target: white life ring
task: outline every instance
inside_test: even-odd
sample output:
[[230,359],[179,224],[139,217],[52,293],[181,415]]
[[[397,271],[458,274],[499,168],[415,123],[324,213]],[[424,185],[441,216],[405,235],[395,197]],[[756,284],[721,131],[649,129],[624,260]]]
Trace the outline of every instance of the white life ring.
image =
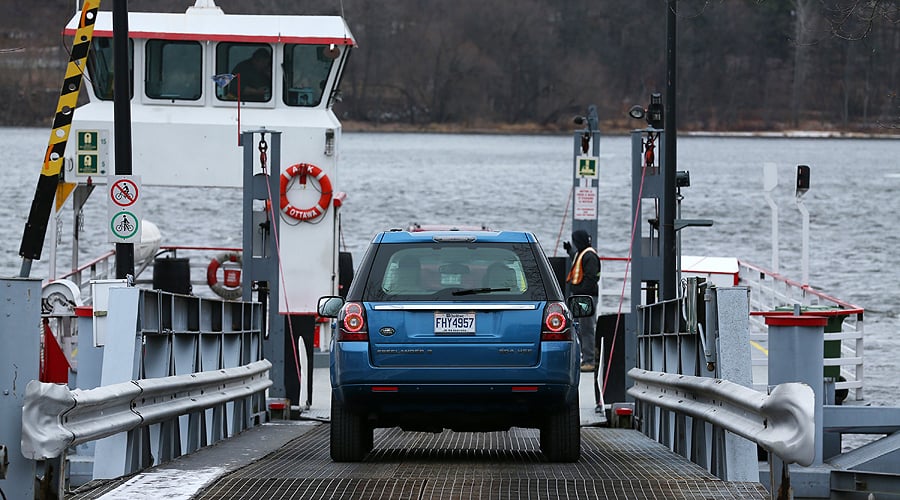
[[[240,253],[232,252],[217,255],[209,264],[207,270],[207,282],[211,290],[222,298],[229,300],[234,300],[239,299],[243,296],[241,282],[241,268],[242,258]],[[223,268],[223,281],[219,283],[218,276],[218,271],[222,264],[227,262],[236,262],[239,267],[230,266]]]

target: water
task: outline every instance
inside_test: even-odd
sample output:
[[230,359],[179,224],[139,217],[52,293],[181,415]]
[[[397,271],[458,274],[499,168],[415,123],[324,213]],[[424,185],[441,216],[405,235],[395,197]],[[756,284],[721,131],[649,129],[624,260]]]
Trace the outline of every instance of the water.
[[[784,139],[681,137],[678,144],[678,169],[690,171],[691,186],[683,189],[682,218],[715,220],[712,228],[686,228],[681,236],[685,254],[732,256],[768,268],[771,262],[770,211],[762,195],[762,163],[777,163],[779,185],[774,194],[780,208],[780,273],[801,280],[801,216],[794,203],[795,168],[799,164],[811,165],[811,190],[802,198],[810,213],[810,285],[840,299],[865,307],[866,399],[885,404],[900,405],[893,387],[899,375],[896,354],[900,348],[900,267],[896,263],[900,239],[894,216],[900,211],[900,140],[822,139]],[[562,255],[561,241],[571,233],[571,217],[566,215],[571,178],[571,136],[530,136],[345,133],[340,151],[340,178],[333,178],[336,188],[348,194],[342,209],[342,245],[359,259],[372,236],[382,229],[407,227],[410,223],[483,224],[496,229],[524,229],[534,231],[548,254]],[[240,191],[224,189],[164,189],[147,187],[141,192],[145,217],[158,224],[165,244],[240,246]],[[2,252],[0,272],[8,277],[19,273],[18,248],[48,138],[47,129],[3,129],[4,183],[0,185]],[[601,139],[598,241],[595,245],[604,256],[627,256],[631,227],[630,138],[622,136]],[[103,196],[98,190],[86,208],[82,248],[107,248]],[[32,276],[47,276],[47,251],[35,265]],[[60,249],[59,268],[69,267],[70,246]],[[67,206],[63,232],[71,234],[71,208]],[[100,252],[81,252],[82,263]]]

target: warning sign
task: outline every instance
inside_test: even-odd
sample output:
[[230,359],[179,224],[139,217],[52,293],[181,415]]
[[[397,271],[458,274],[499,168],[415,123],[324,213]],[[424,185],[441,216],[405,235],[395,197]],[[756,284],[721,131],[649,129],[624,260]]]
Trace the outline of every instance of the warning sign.
[[584,178],[598,178],[598,163],[599,159],[598,157],[582,156],[578,156],[576,159],[576,176]]
[[108,176],[107,181],[107,210],[109,222],[109,241],[113,243],[131,243],[140,241],[140,231],[141,217],[140,206],[141,184],[139,176]]
[[134,205],[137,201],[139,193],[139,189],[136,182],[132,178],[118,177],[110,186],[110,199],[114,205],[121,207],[128,207]]
[[576,187],[574,195],[574,219],[579,220],[597,220],[597,187]]

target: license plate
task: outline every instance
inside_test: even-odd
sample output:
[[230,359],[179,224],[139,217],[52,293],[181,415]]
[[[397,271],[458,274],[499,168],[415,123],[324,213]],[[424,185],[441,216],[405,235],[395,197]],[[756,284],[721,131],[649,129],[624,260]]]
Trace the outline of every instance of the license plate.
[[475,334],[475,313],[444,313],[434,312],[434,334]]

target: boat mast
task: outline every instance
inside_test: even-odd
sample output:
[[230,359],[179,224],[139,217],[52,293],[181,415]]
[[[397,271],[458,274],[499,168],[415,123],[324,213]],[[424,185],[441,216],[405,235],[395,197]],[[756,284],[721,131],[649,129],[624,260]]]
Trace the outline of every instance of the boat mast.
[[47,228],[62,171],[65,151],[82,81],[82,76],[94,31],[100,0],[85,0],[79,24],[75,36],[59,98],[50,138],[45,155],[35,194],[24,231],[19,253],[23,260],[19,276],[24,278],[29,277],[33,260],[40,260]]
[[[130,79],[128,75],[129,62],[128,45],[128,36],[129,32],[127,0],[113,0],[113,31],[114,85],[114,129],[115,151],[115,175],[132,175],[132,154],[130,100]],[[134,243],[120,243],[116,242],[116,279],[123,279],[134,275]]]
[[666,44],[666,69],[667,73],[664,121],[665,140],[664,161],[665,174],[664,199],[665,206],[662,212],[666,216],[661,222],[666,229],[662,232],[662,255],[661,300],[675,299],[678,294],[679,284],[676,279],[679,264],[676,260],[676,233],[675,228],[676,206],[676,139],[677,135],[676,126],[676,68],[677,64],[676,51],[676,8],[677,0],[666,0],[667,19],[666,28],[667,37]]

